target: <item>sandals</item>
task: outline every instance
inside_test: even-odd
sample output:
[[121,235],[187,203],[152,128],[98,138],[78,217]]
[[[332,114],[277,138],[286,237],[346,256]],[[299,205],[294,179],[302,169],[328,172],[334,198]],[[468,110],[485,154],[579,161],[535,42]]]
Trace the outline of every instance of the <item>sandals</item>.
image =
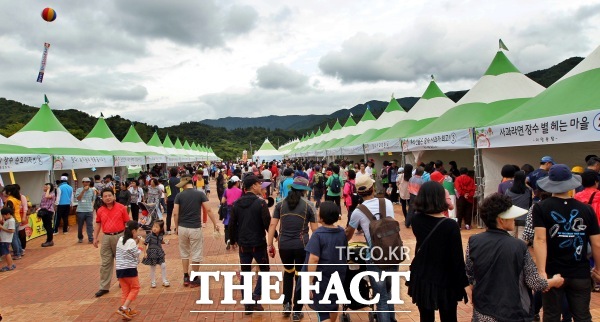
[[17,267],[13,264],[11,267],[7,266],[1,268],[0,271],[1,272],[5,272],[14,270]]

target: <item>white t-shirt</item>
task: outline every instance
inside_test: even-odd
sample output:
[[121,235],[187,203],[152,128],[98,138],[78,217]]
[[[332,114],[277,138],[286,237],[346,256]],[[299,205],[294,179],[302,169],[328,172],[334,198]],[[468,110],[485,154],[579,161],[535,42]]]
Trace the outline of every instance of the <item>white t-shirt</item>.
[[368,174],[372,179],[373,172],[372,168],[368,166],[364,168],[366,169],[365,170],[366,174]]
[[161,193],[161,197],[159,198],[164,199],[165,197],[165,188],[163,184],[161,183],[157,186]]
[[203,170],[203,176],[207,177],[209,176],[209,172],[208,167],[205,167]]
[[347,175],[348,169],[343,167],[340,167],[340,173],[339,173],[341,178],[342,178],[343,181],[347,181]]
[[[360,225],[364,233],[365,238],[368,244],[371,245],[371,241],[369,229],[370,220],[358,207],[353,211],[349,225],[356,230],[360,223]],[[366,206],[377,219],[380,219],[379,213],[382,213],[379,209],[379,198],[374,198],[369,200],[364,201],[362,204]],[[394,210],[392,202],[388,199],[384,199],[386,207],[386,216],[394,218]]]
[[262,171],[261,174],[263,177],[263,179],[267,179],[270,180],[272,176],[272,174],[270,170],[268,169],[266,169]]
[[14,217],[12,217],[5,221],[4,222],[3,227],[6,229],[12,229],[13,233],[10,233],[3,230],[0,231],[0,242],[7,243],[11,243],[14,235],[15,227],[16,223]]

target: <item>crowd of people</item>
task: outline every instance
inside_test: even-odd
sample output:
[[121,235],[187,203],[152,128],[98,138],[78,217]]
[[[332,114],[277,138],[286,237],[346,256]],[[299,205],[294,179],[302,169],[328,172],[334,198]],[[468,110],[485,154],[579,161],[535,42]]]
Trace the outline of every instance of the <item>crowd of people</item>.
[[[63,234],[68,233],[68,216],[73,205],[77,203],[78,242],[83,243],[85,225],[89,244],[100,248],[101,259],[99,297],[108,293],[115,264],[122,295],[122,304],[115,312],[127,320],[140,313],[130,307],[140,290],[137,268],[139,263],[150,266],[150,287],[156,287],[156,265],[161,267],[162,287],[169,287],[164,249],[165,235],[176,234],[183,271],[182,284],[186,287],[199,287],[199,279],[190,279],[191,266],[203,262],[203,229],[210,219],[214,231],[224,230],[223,248],[238,251],[241,272],[250,271],[254,261],[261,271],[270,271],[269,260],[279,254],[284,274],[282,315],[299,322],[304,318],[297,273],[301,271],[322,271],[321,290],[313,295],[317,301],[323,296],[329,278],[335,272],[344,280],[348,271],[346,253],[354,234],[363,236],[370,253],[380,246],[402,246],[399,223],[412,230],[416,243],[410,268],[408,293],[419,310],[421,321],[434,321],[437,310],[443,322],[457,320],[457,305],[462,301],[473,304],[473,321],[519,321],[538,320],[542,308],[545,321],[591,321],[590,308],[591,292],[600,290],[595,281],[600,281],[600,268],[594,264],[600,260],[600,195],[598,191],[600,160],[597,156],[585,157],[586,167],[557,164],[551,156],[543,156],[537,169],[530,165],[505,165],[497,176],[501,181],[497,192],[484,198],[477,193],[474,171],[450,161],[448,170],[441,160],[400,166],[396,160],[384,161],[379,169],[373,159],[365,162],[288,160],[281,162],[217,162],[164,169],[158,166],[132,180],[124,181],[110,175],[81,179],[82,187],[73,190],[65,173],[56,184],[44,184],[42,198],[37,208],[47,233],[43,247],[54,246],[53,235],[58,233],[61,221]],[[0,241],[0,254],[5,257],[4,271],[16,269],[15,261],[25,254],[26,240],[18,227],[27,222],[28,204],[17,184],[4,187]],[[376,313],[377,321],[395,321],[394,306],[387,303],[399,289],[393,289],[389,278],[378,279],[370,276],[369,286],[379,297]],[[366,259],[364,269],[379,274],[383,271],[397,271],[402,258],[395,262],[382,262],[374,256]],[[318,312],[320,321],[336,320],[340,310],[337,304],[314,304],[308,306]],[[470,237],[464,252],[461,229],[472,230],[476,213],[487,230]],[[218,217],[209,206],[210,180],[215,181],[219,206]],[[243,306],[246,314],[263,311],[262,305],[256,303]],[[261,300],[260,276],[253,291],[253,301]],[[339,223],[343,208],[348,215],[347,222]]]

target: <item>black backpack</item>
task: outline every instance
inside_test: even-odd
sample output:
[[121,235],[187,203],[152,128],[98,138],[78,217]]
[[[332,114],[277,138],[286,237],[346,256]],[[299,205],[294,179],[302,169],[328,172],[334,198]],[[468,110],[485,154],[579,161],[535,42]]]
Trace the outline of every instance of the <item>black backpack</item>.
[[337,194],[341,192],[341,182],[339,176],[332,175],[332,181],[330,187],[330,191],[333,193]]
[[351,195],[350,195],[352,203],[352,206],[356,206],[363,203],[363,198],[359,195],[358,195],[355,184],[348,182],[351,186]]
[[313,188],[323,189],[324,187],[324,179],[322,173],[318,172],[319,173],[314,174],[313,179]]

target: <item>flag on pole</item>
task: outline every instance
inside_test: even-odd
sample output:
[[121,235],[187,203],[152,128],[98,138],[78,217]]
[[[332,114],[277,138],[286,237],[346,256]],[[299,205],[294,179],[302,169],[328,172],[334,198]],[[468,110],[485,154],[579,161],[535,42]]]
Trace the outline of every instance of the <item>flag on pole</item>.
[[49,101],[46,95],[44,93],[44,98],[45,104],[49,104]]
[[509,51],[509,50],[501,39],[499,39],[499,49],[500,49],[504,50]]
[[434,79],[434,75],[432,75],[434,74],[430,75],[432,81],[436,80]]

